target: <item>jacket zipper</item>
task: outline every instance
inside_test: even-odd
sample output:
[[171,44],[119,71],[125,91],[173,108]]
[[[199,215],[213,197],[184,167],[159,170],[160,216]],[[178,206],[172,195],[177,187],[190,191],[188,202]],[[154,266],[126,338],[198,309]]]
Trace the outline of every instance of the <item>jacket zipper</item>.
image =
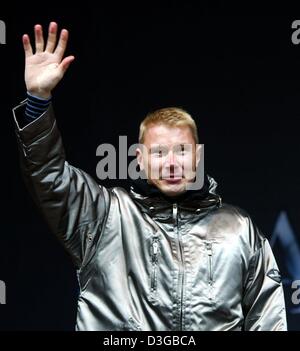
[[206,244],[206,248],[208,256],[208,268],[209,274],[208,278],[209,290],[209,299],[211,300],[213,297],[213,281],[212,264],[212,254],[213,256],[212,248],[212,244],[211,242],[207,242]]
[[176,229],[178,241],[179,251],[180,256],[179,259],[179,276],[180,302],[180,313],[179,320],[180,330],[183,330],[183,295],[184,279],[183,258],[183,250],[181,241],[180,232],[178,229],[178,210],[177,205],[175,202],[173,205],[173,215],[174,225]]
[[152,266],[151,285],[151,291],[152,293],[156,292],[157,280],[157,271],[158,253],[158,238],[153,238],[152,245]]

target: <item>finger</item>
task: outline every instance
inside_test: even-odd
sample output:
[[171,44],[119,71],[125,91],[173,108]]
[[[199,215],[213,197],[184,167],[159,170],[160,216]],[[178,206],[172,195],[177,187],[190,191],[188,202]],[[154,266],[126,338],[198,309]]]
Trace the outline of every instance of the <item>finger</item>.
[[65,73],[72,61],[73,62],[75,58],[74,56],[69,56],[65,58],[64,58],[62,62],[61,62],[59,66],[63,72],[64,73]]
[[28,57],[32,55],[33,54],[31,45],[29,37],[27,34],[24,34],[22,38],[23,46],[25,54],[25,57]]
[[54,50],[56,42],[57,32],[57,24],[58,23],[52,22],[49,24],[48,37],[46,49],[46,51],[52,53]]
[[67,45],[68,37],[68,31],[65,29],[63,29],[60,34],[60,38],[57,46],[54,53],[59,56],[59,60],[61,60],[63,56]]
[[41,52],[43,52],[44,48],[44,41],[43,37],[42,26],[40,25],[35,25],[34,30],[35,28],[35,43],[36,53]]

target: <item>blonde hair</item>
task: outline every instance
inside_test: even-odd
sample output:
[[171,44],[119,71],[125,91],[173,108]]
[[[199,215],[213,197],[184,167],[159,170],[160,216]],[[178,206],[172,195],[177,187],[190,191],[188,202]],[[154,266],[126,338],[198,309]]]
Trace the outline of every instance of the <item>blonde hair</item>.
[[190,129],[194,138],[196,144],[200,143],[199,142],[198,133],[196,124],[194,120],[188,112],[181,108],[175,107],[169,107],[165,108],[159,109],[152,112],[148,113],[144,120],[141,122],[139,130],[139,143],[143,143],[146,130],[150,125],[159,124],[164,124],[173,127],[184,126],[188,126]]

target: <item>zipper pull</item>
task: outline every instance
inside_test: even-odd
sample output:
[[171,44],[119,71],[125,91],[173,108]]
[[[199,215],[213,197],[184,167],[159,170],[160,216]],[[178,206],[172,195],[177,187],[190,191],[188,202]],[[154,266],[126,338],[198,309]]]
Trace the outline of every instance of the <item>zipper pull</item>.
[[212,244],[210,243],[206,243],[206,248],[209,256],[212,256]]
[[155,264],[157,262],[158,248],[158,244],[157,239],[154,239],[154,240],[152,244],[152,260]]
[[157,255],[158,249],[158,243],[155,241],[153,244],[153,254],[156,255]]
[[177,221],[177,214],[178,212],[177,203],[174,203],[173,206],[173,219],[176,224]]

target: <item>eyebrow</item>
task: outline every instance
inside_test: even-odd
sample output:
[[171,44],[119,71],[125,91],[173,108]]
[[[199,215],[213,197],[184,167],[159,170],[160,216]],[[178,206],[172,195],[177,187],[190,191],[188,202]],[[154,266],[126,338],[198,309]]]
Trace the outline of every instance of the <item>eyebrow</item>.
[[155,145],[150,147],[150,152],[158,151],[164,149],[168,148],[168,146],[164,144],[159,144],[157,145],[157,144]]
[[[169,149],[169,147],[165,144],[157,144],[151,147],[150,148],[150,152],[158,151],[164,149]],[[189,145],[190,144],[185,144],[181,143],[181,144],[174,145],[173,148],[174,149],[176,147],[181,147],[181,150],[185,149],[185,145]]]

